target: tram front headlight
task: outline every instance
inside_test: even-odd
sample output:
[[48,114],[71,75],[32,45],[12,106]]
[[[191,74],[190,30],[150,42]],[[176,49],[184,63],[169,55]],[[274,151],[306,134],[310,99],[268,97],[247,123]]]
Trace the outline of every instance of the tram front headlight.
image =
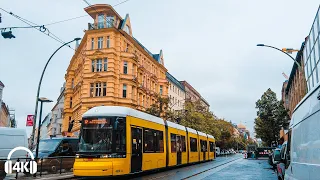
[[76,153],[75,158],[79,158],[80,156],[81,155],[77,154]]

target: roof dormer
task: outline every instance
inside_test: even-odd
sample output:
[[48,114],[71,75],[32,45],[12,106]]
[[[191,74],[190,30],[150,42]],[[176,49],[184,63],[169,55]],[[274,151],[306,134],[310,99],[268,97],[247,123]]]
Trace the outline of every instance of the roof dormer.
[[124,20],[123,20],[120,28],[124,31],[131,36],[132,36],[132,32],[130,20],[129,14],[126,14],[126,16]]

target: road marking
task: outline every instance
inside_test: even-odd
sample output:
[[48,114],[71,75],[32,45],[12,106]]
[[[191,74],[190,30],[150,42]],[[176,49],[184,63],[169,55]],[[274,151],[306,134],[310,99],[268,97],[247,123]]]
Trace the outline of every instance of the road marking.
[[[215,172],[219,171],[232,164],[243,159],[242,157],[240,158],[234,159],[230,161],[223,163],[213,167],[197,173],[189,176],[182,179],[180,180],[184,180],[194,178],[196,176],[203,175],[203,173],[213,170],[215,171],[213,172]],[[199,179],[199,177],[195,178],[198,179]],[[207,176],[206,174],[205,178]]]

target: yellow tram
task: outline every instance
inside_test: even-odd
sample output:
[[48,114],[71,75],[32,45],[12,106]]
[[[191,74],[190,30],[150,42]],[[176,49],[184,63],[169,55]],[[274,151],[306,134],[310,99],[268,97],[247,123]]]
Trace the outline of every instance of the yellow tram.
[[213,136],[162,119],[130,108],[118,106],[102,106],[95,107],[87,111],[83,116],[79,141],[79,150],[75,160],[73,172],[75,176],[116,176],[136,173],[145,171],[206,161],[215,159],[215,140]]

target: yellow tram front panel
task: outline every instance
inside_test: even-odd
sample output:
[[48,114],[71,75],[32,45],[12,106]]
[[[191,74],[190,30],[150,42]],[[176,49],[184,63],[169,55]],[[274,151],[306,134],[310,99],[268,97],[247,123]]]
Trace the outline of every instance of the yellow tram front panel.
[[[189,159],[189,163],[199,162],[199,153],[198,151],[200,150],[198,145],[199,141],[198,139],[198,135],[194,133],[191,133],[189,130],[188,133],[188,140],[187,138],[188,144]],[[194,140],[196,142],[191,142]]]
[[[143,144],[142,152],[143,150],[142,157],[142,171],[155,169],[162,168],[166,167],[166,154],[165,127],[164,125],[134,117],[128,116],[127,117],[127,121],[130,125],[129,129],[132,127],[141,128],[143,132],[143,141],[142,146]],[[162,134],[162,140],[159,140],[158,146],[159,145],[157,150],[152,149],[152,145],[149,145],[149,143],[153,142],[153,136],[155,132],[161,132]],[[130,145],[131,146],[131,139],[132,141],[131,133],[129,133],[127,137],[129,141]],[[132,150],[131,147],[128,150],[129,154]],[[148,141],[148,136],[149,138],[150,141]],[[131,163],[133,162],[128,162]]]
[[[184,130],[174,128],[169,126],[168,129],[168,147],[169,154],[168,152],[169,159],[168,157],[169,163],[168,161],[168,166],[174,166],[182,164],[186,164],[188,163],[187,146],[187,132]],[[181,152],[181,157],[178,157],[178,154],[179,156]]]
[[114,176],[128,174],[129,172],[129,165],[128,167],[129,162],[129,158],[125,158],[76,158],[74,163],[73,172],[75,176]]

